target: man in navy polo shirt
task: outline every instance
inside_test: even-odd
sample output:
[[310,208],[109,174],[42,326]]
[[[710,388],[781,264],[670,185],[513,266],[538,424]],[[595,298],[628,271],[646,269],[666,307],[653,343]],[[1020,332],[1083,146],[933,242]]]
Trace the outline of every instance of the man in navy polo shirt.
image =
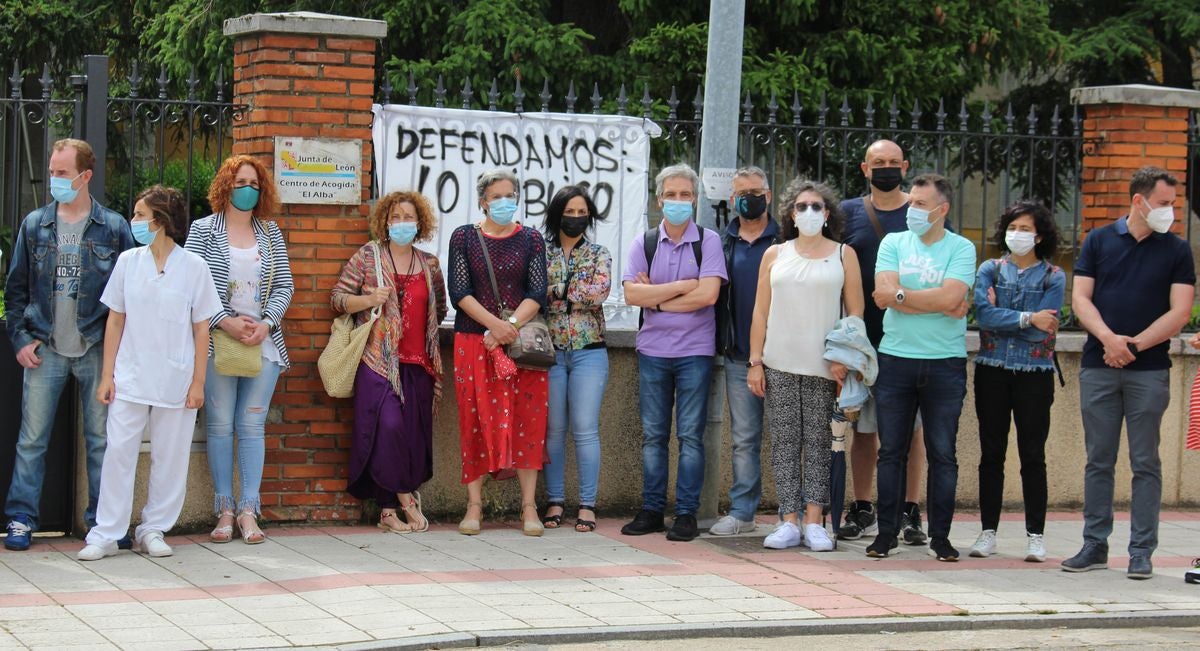
[[1160,422],[1169,401],[1169,368],[1168,341],[1187,323],[1193,302],[1195,277],[1193,258],[1187,242],[1168,232],[1173,224],[1178,181],[1164,169],[1146,166],[1135,173],[1130,185],[1131,205],[1127,216],[1089,233],[1076,262],[1072,298],[1074,312],[1089,334],[1083,352],[1080,375],[1080,394],[1086,453],[1083,547],[1075,556],[1062,562],[1064,571],[1077,572],[1106,568],[1113,517],[1114,469],[1120,444],[1122,421],[1126,424],[1131,469],[1133,473],[1128,578],[1147,579],[1153,575],[1151,556],[1156,547],[1162,487],[1159,452]]

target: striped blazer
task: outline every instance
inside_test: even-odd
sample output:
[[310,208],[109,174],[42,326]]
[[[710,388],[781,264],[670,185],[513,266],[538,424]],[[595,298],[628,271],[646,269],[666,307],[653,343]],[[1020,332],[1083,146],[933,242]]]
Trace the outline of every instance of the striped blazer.
[[[260,288],[266,288],[270,277],[270,295],[261,299],[263,318],[271,323],[270,338],[279,353],[283,370],[290,368],[282,327],[283,319],[293,296],[294,286],[284,239],[276,223],[251,218],[260,258],[270,263],[260,265]],[[223,319],[236,316],[229,304],[229,281],[230,255],[228,235],[223,214],[218,213],[195,221],[191,224],[185,248],[200,255],[208,264],[224,309],[210,319],[210,330],[216,329]],[[213,344],[210,337],[209,356],[213,355]]]

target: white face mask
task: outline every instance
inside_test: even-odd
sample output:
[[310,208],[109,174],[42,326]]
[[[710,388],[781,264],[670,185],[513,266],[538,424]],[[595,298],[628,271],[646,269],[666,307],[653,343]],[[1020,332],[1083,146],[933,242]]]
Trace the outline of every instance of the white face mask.
[[1174,214],[1172,206],[1164,206],[1157,208],[1151,209],[1146,216],[1147,225],[1154,231],[1158,233],[1167,233],[1174,222]]
[[1031,232],[1024,231],[1008,230],[1005,236],[1005,242],[1009,250],[1015,255],[1022,256],[1030,252],[1036,246],[1036,234]]
[[824,225],[826,220],[824,212],[811,208],[801,211],[795,211],[793,215],[796,226],[800,233],[805,236],[810,237],[814,236],[820,233]]

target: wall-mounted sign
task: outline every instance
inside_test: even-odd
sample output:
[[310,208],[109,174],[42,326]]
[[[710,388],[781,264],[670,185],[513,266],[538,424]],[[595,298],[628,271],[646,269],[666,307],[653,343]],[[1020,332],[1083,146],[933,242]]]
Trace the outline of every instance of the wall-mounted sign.
[[325,204],[356,205],[362,202],[360,173],[362,150],[362,141],[357,139],[330,139],[275,136],[275,180],[281,202],[287,204]]

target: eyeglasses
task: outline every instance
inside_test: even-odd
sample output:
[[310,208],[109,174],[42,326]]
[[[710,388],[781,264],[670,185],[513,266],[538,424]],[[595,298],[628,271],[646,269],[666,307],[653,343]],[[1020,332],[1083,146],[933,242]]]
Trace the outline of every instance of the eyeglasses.
[[794,211],[799,212],[803,212],[809,209],[810,207],[814,210],[820,212],[824,211],[825,205],[820,202],[814,202],[810,203],[806,202],[798,202],[793,204]]
[[766,195],[766,190],[762,189],[750,189],[735,193],[734,198],[743,198],[748,196],[759,197]]

